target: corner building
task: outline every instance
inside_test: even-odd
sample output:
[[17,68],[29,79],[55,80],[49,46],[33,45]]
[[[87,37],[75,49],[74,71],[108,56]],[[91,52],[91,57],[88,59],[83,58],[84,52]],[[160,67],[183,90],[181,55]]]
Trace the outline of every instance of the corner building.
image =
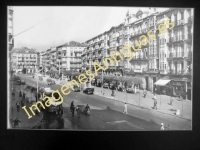
[[[122,60],[118,63],[114,63],[114,65],[109,62],[108,61],[109,67],[104,73],[105,74],[132,76],[140,77],[145,82],[141,87],[153,91],[155,87],[154,83],[161,78],[167,78],[172,81],[170,87],[164,87],[157,89],[162,93],[163,91],[167,92],[171,91],[174,96],[179,96],[181,91],[186,91],[188,97],[191,97],[192,75],[193,32],[193,18],[194,10],[190,8],[147,8],[143,9],[141,8],[134,14],[132,14],[128,11],[125,18],[125,21],[118,26],[114,27],[107,31],[87,41],[86,40],[87,47],[84,51],[82,57],[83,61],[83,65],[86,69],[90,68],[94,71],[92,64],[95,61],[99,63],[103,66],[102,60],[107,57],[110,57],[110,52],[116,53],[116,51],[122,52],[122,48],[131,44],[137,49],[138,47],[137,41],[141,46],[140,50],[134,53],[134,58],[130,61]],[[160,33],[158,29],[159,24],[164,23],[170,18],[169,22],[174,24],[174,29],[168,29],[172,26],[167,25],[168,32],[165,33],[158,36]],[[142,42],[140,38],[144,34],[148,39],[149,43],[144,46],[140,43]],[[156,36],[156,40],[150,40],[151,38],[146,33],[151,30]],[[127,53],[128,52],[125,48],[123,52]]]

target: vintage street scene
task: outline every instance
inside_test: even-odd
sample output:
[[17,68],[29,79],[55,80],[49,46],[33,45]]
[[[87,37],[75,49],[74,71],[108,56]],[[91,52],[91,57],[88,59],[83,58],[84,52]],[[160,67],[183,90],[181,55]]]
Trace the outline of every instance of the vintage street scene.
[[7,66],[7,82],[8,86],[7,93],[7,129],[65,130],[102,131],[165,131],[192,130],[193,78],[193,39],[194,9],[190,8],[133,7],[125,7],[61,6],[7,6],[7,38],[8,44],[7,55],[8,59]]

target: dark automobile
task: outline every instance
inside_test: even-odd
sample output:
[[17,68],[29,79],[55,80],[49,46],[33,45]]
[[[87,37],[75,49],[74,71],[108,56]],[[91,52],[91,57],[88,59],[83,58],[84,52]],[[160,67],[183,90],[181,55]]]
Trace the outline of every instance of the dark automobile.
[[130,86],[128,86],[126,90],[127,93],[134,93],[134,87]]
[[76,85],[74,85],[74,91],[76,92],[80,92],[80,87],[79,87]]
[[26,83],[24,80],[20,79],[16,80],[14,82],[15,85],[25,85]]
[[104,83],[103,86],[103,88],[109,88],[109,84],[108,83]]
[[119,86],[118,89],[118,91],[120,91],[124,92],[125,91],[125,87],[123,86]]
[[96,86],[97,87],[101,87],[101,83],[97,83]]
[[93,94],[94,90],[94,88],[87,88],[83,90],[83,93],[89,94]]
[[117,89],[115,84],[114,84],[110,86],[111,91],[112,90],[116,90]]

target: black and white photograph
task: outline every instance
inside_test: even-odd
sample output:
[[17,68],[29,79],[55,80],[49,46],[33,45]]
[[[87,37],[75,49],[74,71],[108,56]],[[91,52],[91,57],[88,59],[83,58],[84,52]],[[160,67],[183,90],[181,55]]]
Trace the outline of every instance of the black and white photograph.
[[194,8],[172,7],[138,7],[84,6],[7,6],[7,123],[7,129],[22,130],[53,130],[76,131],[180,131],[188,130],[192,132],[193,90],[193,46]]

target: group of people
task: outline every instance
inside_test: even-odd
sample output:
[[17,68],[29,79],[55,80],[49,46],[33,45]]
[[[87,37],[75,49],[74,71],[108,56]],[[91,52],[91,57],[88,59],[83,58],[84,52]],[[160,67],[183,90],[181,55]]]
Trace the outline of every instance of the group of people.
[[[72,117],[74,117],[74,113],[76,110],[77,114],[77,118],[80,118],[80,115],[82,111],[80,107],[80,106],[75,107],[74,102],[75,101],[72,101],[70,106],[70,110],[72,113]],[[83,113],[87,114],[86,115],[90,114],[89,110],[90,108],[88,104],[87,104],[84,110],[83,109]]]

